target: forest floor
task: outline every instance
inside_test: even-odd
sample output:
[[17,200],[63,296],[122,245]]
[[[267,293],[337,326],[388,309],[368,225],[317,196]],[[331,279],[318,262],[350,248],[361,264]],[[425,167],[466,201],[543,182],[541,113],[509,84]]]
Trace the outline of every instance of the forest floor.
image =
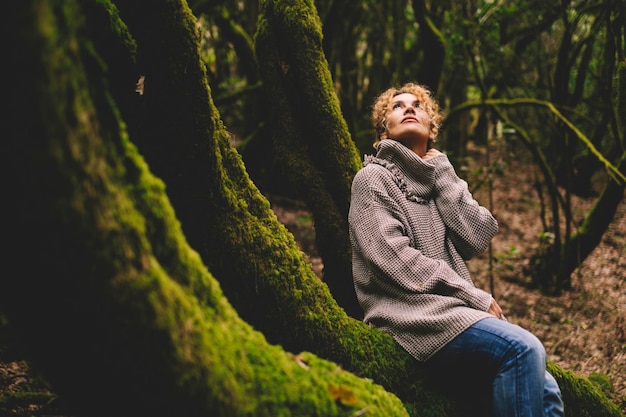
[[[491,192],[486,183],[471,192],[482,205],[489,207],[499,221],[500,229],[489,252],[469,262],[469,267],[477,286],[493,293],[509,320],[531,331],[543,341],[551,361],[566,369],[600,384],[607,395],[626,412],[626,199],[623,200],[610,227],[597,247],[572,276],[571,289],[556,296],[544,294],[526,285],[529,279],[525,269],[531,255],[538,250],[543,229],[540,211],[540,198],[534,186],[537,171],[520,150],[513,155],[508,148],[505,152],[493,152],[488,158],[501,168],[501,173],[492,177]],[[31,403],[17,397],[14,404],[0,402],[0,417],[35,416],[67,416],[59,406],[46,404],[53,397],[42,382],[33,376],[25,362],[17,360],[4,360],[0,346],[0,396],[12,393],[16,395],[27,392],[33,394]],[[321,276],[322,262],[315,250],[315,234],[311,215],[303,205],[288,199],[272,197],[272,206],[279,219],[294,235],[302,249],[308,256],[317,274]],[[488,156],[479,148],[474,148],[466,171],[470,188],[479,183],[478,175]],[[595,199],[574,198],[576,221],[580,221]],[[492,287],[490,277],[494,277]]]

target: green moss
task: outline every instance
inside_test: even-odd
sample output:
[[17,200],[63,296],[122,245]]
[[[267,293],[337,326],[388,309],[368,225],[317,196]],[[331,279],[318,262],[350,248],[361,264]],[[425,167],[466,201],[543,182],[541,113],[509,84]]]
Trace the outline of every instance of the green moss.
[[120,40],[134,59],[137,53],[137,44],[131,35],[125,22],[120,18],[118,8],[109,0],[97,0],[97,2],[103,9],[109,18],[111,32],[116,35],[116,38]]
[[614,391],[612,383],[609,377],[605,374],[594,372],[589,375],[588,379],[594,384],[599,387],[602,392],[606,395],[610,394]]
[[618,406],[610,401],[597,386],[593,384],[588,380],[580,377],[569,371],[563,369],[552,363],[548,363],[548,370],[556,379],[560,387],[565,405],[565,411],[566,415],[574,415],[582,417],[622,417],[622,414]]

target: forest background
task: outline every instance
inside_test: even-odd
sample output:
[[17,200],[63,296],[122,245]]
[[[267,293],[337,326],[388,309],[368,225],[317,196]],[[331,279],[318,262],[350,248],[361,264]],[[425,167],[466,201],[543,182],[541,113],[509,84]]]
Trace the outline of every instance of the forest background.
[[[418,367],[384,335],[361,325],[352,287],[345,219],[351,178],[360,166],[361,155],[372,152],[368,105],[387,86],[415,80],[430,87],[448,112],[437,146],[446,151],[475,194],[498,214],[504,227],[519,234],[519,241],[503,241],[472,266],[480,283],[495,294],[515,292],[506,305],[521,325],[542,324],[552,355],[551,369],[561,382],[570,415],[617,415],[624,406],[624,321],[623,292],[625,144],[624,137],[625,5],[624,1],[540,2],[305,1],[137,2],[133,5],[96,1],[27,1],[9,7],[3,40],[11,58],[5,88],[10,105],[2,126],[7,135],[3,181],[10,198],[7,263],[18,279],[4,278],[1,293],[3,356],[23,359],[44,377],[52,392],[2,393],[3,405],[65,398],[73,411],[167,414],[171,410],[201,415],[279,415],[283,407],[291,415],[456,415],[463,406],[430,390]],[[558,357],[557,327],[585,334],[585,324],[594,314],[612,326],[604,331],[613,343],[588,353],[606,360],[606,366],[585,368]],[[307,257],[274,214],[285,200],[304,208],[315,241]],[[577,317],[565,309],[547,310],[547,324],[536,313],[535,304],[557,305],[565,293],[570,307],[583,312]],[[500,197],[512,190],[530,209],[521,212]],[[581,378],[566,370],[595,370]],[[583,274],[586,260],[599,274]],[[596,260],[609,252],[610,267]],[[608,297],[597,285],[613,288]],[[598,253],[598,244],[611,249]]]

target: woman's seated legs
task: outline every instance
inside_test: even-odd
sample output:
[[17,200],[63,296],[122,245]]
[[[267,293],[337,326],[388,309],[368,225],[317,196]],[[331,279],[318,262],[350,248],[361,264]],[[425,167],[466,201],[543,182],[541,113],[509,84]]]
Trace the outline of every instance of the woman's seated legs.
[[[545,371],[546,353],[540,341],[529,332],[518,326],[502,320],[487,318],[476,323],[444,347],[427,362],[428,369],[442,387],[460,400],[467,403],[469,408],[485,407],[484,403],[491,401],[493,416],[563,416],[563,407],[559,389],[553,377]],[[491,388],[491,396],[484,393]]]

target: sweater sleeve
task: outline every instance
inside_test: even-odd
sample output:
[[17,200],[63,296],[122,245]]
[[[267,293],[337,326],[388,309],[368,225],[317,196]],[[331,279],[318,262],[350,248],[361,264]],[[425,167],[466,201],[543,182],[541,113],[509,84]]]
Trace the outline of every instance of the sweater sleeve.
[[[373,281],[368,284],[371,288],[367,291],[383,291],[393,296],[403,294],[433,294],[453,297],[463,301],[467,305],[478,310],[486,311],[491,303],[491,295],[477,288],[469,281],[462,278],[444,261],[427,257],[419,250],[412,247],[403,222],[400,207],[380,184],[370,184],[367,177],[360,172],[354,179],[352,189],[352,199],[349,217],[350,235],[353,247],[354,255],[363,261],[355,265],[353,273],[371,276]],[[358,265],[365,265],[371,274],[364,270],[360,270]]]
[[466,260],[478,255],[486,250],[491,240],[498,231],[498,223],[488,209],[478,204],[469,191],[467,183],[457,176],[452,165],[446,155],[442,154],[430,160],[435,164],[435,203],[450,233],[450,238],[461,257]]

